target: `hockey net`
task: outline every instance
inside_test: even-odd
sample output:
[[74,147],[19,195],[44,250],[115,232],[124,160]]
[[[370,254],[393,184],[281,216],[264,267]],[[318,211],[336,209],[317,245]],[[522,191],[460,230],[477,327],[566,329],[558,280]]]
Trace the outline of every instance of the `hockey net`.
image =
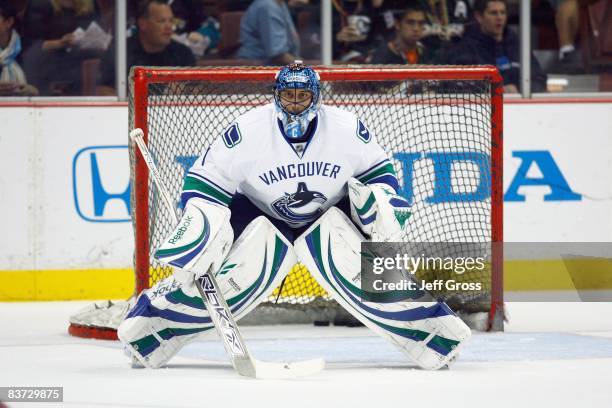
[[[321,78],[323,103],[352,111],[360,117],[391,157],[404,194],[412,203],[407,240],[420,242],[501,243],[503,235],[502,206],[502,82],[494,67],[449,67],[359,66],[318,68]],[[253,108],[273,101],[272,84],[277,68],[215,68],[189,69],[133,69],[130,76],[129,129],[141,128],[166,186],[178,204],[185,173],[197,157],[240,115]],[[148,173],[142,157],[131,147],[132,181],[132,208],[135,236],[135,268],[137,293],[144,290],[170,274],[172,270],[156,261],[152,255],[174,226]],[[299,321],[333,318],[335,304],[304,267],[297,263],[282,286],[274,291],[254,315],[259,316],[271,315],[270,322],[279,322],[291,311],[297,311]],[[461,281],[484,283],[483,292],[443,298],[458,312],[479,312],[487,314],[487,329],[501,329],[503,317],[502,278],[503,259],[500,246],[490,245],[486,270],[462,274]]]

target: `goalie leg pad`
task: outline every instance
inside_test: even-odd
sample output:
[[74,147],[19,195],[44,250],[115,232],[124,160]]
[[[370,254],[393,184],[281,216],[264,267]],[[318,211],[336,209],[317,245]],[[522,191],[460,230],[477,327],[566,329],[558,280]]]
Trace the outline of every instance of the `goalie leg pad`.
[[141,293],[118,329],[118,337],[128,352],[135,357],[146,367],[157,368],[164,364],[184,346],[195,339],[200,333],[210,330],[213,326],[212,322],[194,283],[192,274],[177,269],[174,274],[159,282],[153,287]]
[[[136,303],[118,329],[118,336],[128,351],[147,367],[156,368],[162,366],[186,344],[213,328],[213,324],[194,282],[194,273],[177,269],[174,274],[141,294]],[[266,217],[258,217],[250,223],[234,244],[227,257],[215,274],[220,291],[224,296],[232,313],[237,320],[249,313],[275,289],[295,264],[297,259],[292,246]]]
[[361,300],[361,264],[360,260],[361,244],[364,238],[344,213],[333,206],[295,242],[295,250],[301,262],[306,266],[313,276],[330,295],[351,314],[376,333],[389,340],[419,366],[426,369],[438,369],[453,362],[461,347],[471,336],[470,329],[444,303],[430,302],[410,302],[406,301],[390,303],[365,302]]

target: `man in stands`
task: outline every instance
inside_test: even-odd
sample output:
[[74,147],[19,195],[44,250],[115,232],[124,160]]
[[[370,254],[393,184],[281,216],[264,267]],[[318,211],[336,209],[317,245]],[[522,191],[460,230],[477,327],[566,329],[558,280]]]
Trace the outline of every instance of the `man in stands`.
[[[477,0],[474,7],[477,24],[466,31],[461,42],[451,50],[448,61],[452,64],[464,65],[487,64],[497,66],[504,80],[504,91],[508,93],[519,93],[520,81],[520,53],[519,40],[516,34],[507,28],[507,9],[505,0]],[[546,91],[546,77],[533,53],[531,59],[531,71],[532,91],[537,92]]]
[[240,30],[240,38],[241,46],[237,53],[238,58],[261,60],[263,64],[274,65],[284,65],[293,62],[299,53],[299,38],[287,4],[284,0],[255,0],[248,8],[242,18]]
[[371,62],[375,64],[431,64],[435,62],[432,53],[419,41],[423,38],[424,32],[424,28],[427,21],[425,12],[418,3],[414,3],[397,15],[395,24],[396,32],[395,37],[390,41],[386,43],[375,51]]
[[[193,66],[196,62],[192,52],[189,48],[172,40],[173,28],[173,17],[172,9],[162,0],[142,0],[139,4],[137,15],[138,33],[127,40],[127,63],[128,71],[133,66]],[[97,95],[115,95],[115,64],[114,47],[111,47],[102,62],[101,73],[97,89]]]

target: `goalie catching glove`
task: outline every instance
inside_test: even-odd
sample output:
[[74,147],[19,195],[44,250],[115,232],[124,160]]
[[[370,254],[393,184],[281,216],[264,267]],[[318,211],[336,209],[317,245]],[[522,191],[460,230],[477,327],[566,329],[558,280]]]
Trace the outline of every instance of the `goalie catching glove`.
[[348,182],[349,197],[351,204],[351,217],[364,233],[368,235],[372,241],[378,242],[401,241],[408,223],[407,222],[411,214],[409,210],[410,206],[407,200],[397,194],[390,186],[381,183],[365,185],[352,177]]

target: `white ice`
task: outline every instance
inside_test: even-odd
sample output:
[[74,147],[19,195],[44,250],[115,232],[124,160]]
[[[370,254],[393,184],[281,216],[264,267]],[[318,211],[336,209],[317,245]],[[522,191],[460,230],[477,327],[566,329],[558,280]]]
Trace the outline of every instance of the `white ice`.
[[430,372],[413,368],[394,347],[364,328],[297,326],[262,326],[242,328],[252,353],[260,360],[282,361],[324,357],[327,361],[327,368],[315,376],[293,380],[255,380],[239,377],[232,369],[217,338],[210,336],[188,346],[166,368],[155,370],[131,369],[117,342],[77,339],[66,334],[68,317],[87,302],[45,302],[41,303],[0,303],[0,386],[64,386],[64,404],[6,403],[10,407],[179,407],[397,407],[437,406],[468,407],[612,407],[612,303],[515,303],[507,305],[511,319],[504,333],[476,333],[450,370]]

